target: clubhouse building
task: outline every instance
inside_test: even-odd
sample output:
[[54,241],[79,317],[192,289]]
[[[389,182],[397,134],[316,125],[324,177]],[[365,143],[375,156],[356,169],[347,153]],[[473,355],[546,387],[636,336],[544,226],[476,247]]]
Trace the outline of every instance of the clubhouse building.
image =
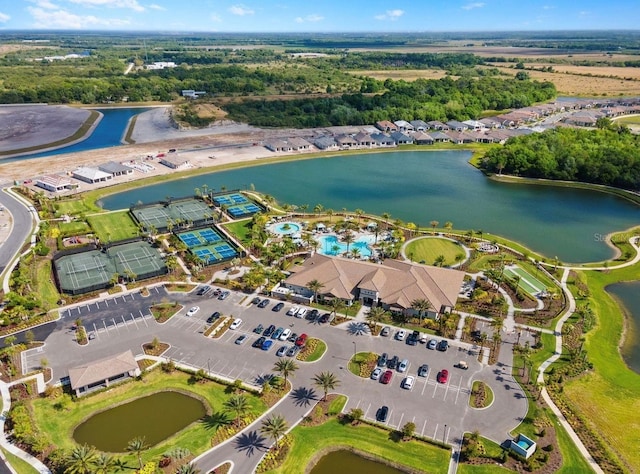
[[416,264],[390,259],[385,260],[382,264],[332,257],[316,253],[302,264],[291,269],[292,274],[285,280],[274,296],[282,296],[288,294],[295,299],[310,301],[313,297],[313,293],[307,286],[311,280],[316,280],[323,284],[317,295],[320,300],[343,299],[348,305],[357,300],[366,305],[381,306],[390,311],[411,315],[418,314],[411,306],[413,301],[424,299],[432,304],[425,316],[438,320],[440,314],[449,313],[455,304],[464,279],[464,272],[443,268]]

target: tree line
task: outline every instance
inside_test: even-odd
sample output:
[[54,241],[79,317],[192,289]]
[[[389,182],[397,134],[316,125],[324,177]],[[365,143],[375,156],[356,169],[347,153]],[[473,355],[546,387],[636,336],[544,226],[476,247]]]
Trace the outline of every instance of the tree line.
[[543,132],[509,139],[503,147],[489,150],[484,157],[482,164],[486,171],[536,178],[587,182],[640,191],[640,136],[631,134],[626,127],[605,126],[601,129],[590,130],[561,127]]

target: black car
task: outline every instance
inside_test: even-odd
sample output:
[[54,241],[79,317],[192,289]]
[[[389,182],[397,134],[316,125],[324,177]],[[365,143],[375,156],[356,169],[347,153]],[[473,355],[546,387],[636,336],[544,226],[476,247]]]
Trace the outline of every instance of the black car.
[[207,320],[207,323],[212,323],[217,320],[220,316],[221,315],[220,312],[217,311],[213,313],[212,314]]
[[419,331],[413,331],[409,336],[406,343],[409,345],[413,346],[417,345],[419,338]]
[[278,312],[282,310],[284,306],[284,303],[280,302],[276,304],[272,309],[273,312]]
[[296,345],[292,345],[288,350],[286,354],[289,357],[293,357],[297,354],[300,349]]
[[218,300],[224,300],[230,295],[230,291],[226,290],[224,291],[222,291],[218,297]]
[[320,317],[319,322],[323,324],[328,323],[331,315],[329,314],[331,313],[325,313]]
[[257,297],[257,296],[252,299],[251,303],[255,305],[259,304],[261,301],[260,297]]
[[399,359],[397,355],[394,355],[392,358],[388,359],[387,366],[388,368],[393,370],[394,369],[398,366],[399,362]]
[[264,328],[262,324],[260,324],[255,328],[254,328],[253,332],[259,334],[261,334],[262,333]]
[[262,346],[262,345],[266,339],[266,337],[262,336],[261,335],[252,345],[252,347],[257,348],[261,348]]
[[379,367],[383,367],[387,365],[388,359],[388,354],[386,353],[382,353],[379,357],[377,363],[377,364]]
[[440,341],[437,346],[437,350],[440,351],[444,352],[447,351],[448,347],[448,341],[443,339],[443,340]]
[[203,286],[198,290],[197,295],[201,296],[208,292],[211,288],[212,287],[207,286]]
[[298,336],[298,334],[294,332],[295,333],[291,333],[291,334],[287,340],[294,343]]
[[319,314],[319,312],[317,309],[313,309],[307,313],[306,318],[307,320],[311,321],[315,321]]
[[215,288],[215,289],[212,294],[212,296],[216,297],[220,295],[222,291],[222,290],[218,288]]
[[261,301],[260,302],[257,306],[260,308],[266,308],[270,302],[270,300],[265,298]]
[[270,337],[272,333],[276,330],[276,326],[272,324],[273,325],[268,326],[266,330],[263,332],[264,336],[269,337]]
[[389,410],[388,406],[383,406],[377,410],[376,416],[376,420],[379,422],[386,422],[387,420]]

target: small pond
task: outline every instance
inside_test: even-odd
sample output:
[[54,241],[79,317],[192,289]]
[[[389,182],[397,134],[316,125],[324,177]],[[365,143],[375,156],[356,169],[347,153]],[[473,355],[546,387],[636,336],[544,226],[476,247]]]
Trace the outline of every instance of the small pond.
[[73,434],[74,440],[78,443],[96,447],[99,451],[112,452],[124,452],[129,441],[137,437],[144,437],[146,445],[152,446],[162,441],[195,421],[204,417],[206,413],[205,407],[201,401],[193,397],[177,392],[167,391],[134,400],[99,413],[91,417],[76,428]]
[[382,463],[367,459],[350,451],[344,450],[338,450],[329,453],[322,457],[309,473],[312,474],[323,474],[348,473],[388,474],[402,474],[405,472]]

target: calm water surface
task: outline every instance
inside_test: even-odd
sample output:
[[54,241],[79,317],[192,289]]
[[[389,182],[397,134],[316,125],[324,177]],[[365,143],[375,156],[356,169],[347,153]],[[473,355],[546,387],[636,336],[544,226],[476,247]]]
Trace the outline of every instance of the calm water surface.
[[515,240],[551,258],[557,256],[565,262],[583,262],[603,260],[613,257],[613,251],[602,241],[607,233],[628,228],[640,222],[640,208],[618,197],[593,191],[545,186],[499,183],[490,180],[466,162],[470,157],[469,151],[411,151],[322,158],[252,167],[203,175],[136,189],[104,198],[101,203],[106,210],[126,208],[139,201],[146,202],[194,194],[194,189],[205,184],[216,191],[222,187],[247,189],[251,183],[261,192],[272,195],[282,203],[299,205],[308,204],[311,211],[317,203],[335,210],[358,208],[373,214],[390,213],[392,217],[428,227],[431,220],[438,220],[441,226],[447,221],[453,222],[455,228],[482,230]]
[[627,321],[627,331],[622,349],[622,356],[629,368],[634,371],[640,374],[640,280],[633,282],[624,282],[611,285],[606,288],[607,292],[613,295],[618,302],[622,305]]
[[203,417],[206,413],[204,405],[197,399],[181,393],[168,391],[141,398],[94,415],[75,429],[73,437],[77,443],[96,447],[99,451],[112,452],[124,452],[129,441],[137,437],[144,437],[147,445],[152,446],[181,430],[193,422]]
[[331,452],[321,458],[309,473],[312,474],[326,474],[349,473],[358,474],[362,473],[371,474],[403,474],[403,471],[397,469],[378,462],[367,459],[349,451],[342,450]]

